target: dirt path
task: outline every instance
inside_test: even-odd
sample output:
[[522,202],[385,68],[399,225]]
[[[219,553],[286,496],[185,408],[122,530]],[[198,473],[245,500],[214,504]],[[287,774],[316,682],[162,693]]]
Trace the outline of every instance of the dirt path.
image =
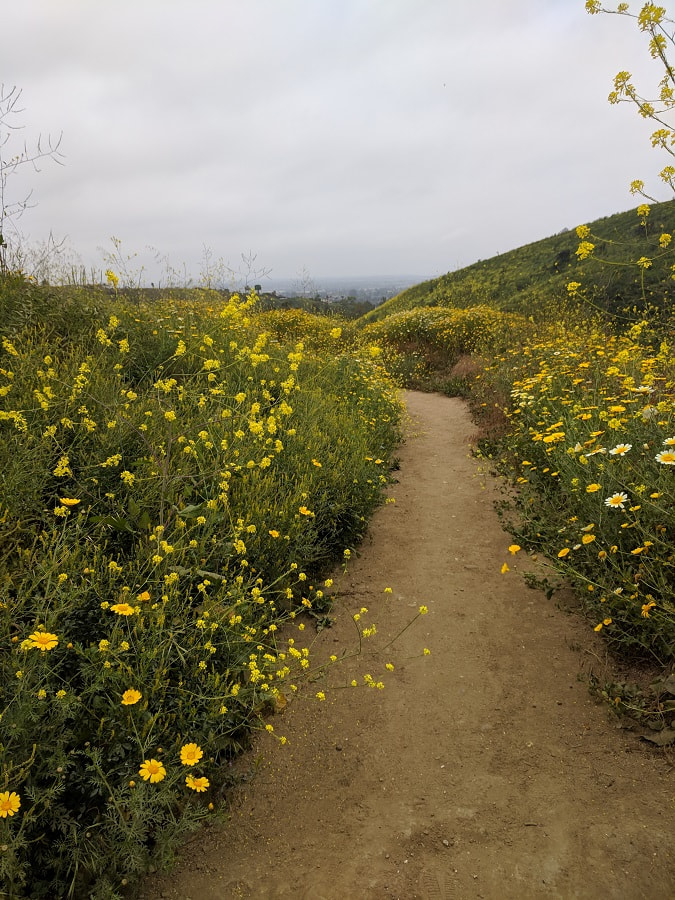
[[[289,745],[280,749],[267,737],[260,744],[261,761],[256,778],[238,792],[230,827],[208,829],[189,844],[175,876],[146,884],[144,899],[223,900],[230,898],[300,898],[304,900],[439,900],[483,898],[605,898],[658,900],[675,897],[675,790],[669,765],[634,735],[619,732],[577,677],[585,656],[577,647],[588,644],[588,628],[524,585],[518,573],[529,561],[508,555],[509,536],[502,531],[493,509],[494,487],[468,452],[472,425],[461,401],[411,392],[406,395],[413,422],[401,454],[399,481],[390,492],[397,502],[380,509],[360,555],[342,581],[337,625],[318,636],[321,654],[355,643],[351,613],[364,604],[378,625],[377,646],[382,646],[410,620],[421,603],[430,609],[384,655],[359,658],[332,681],[369,673],[387,683],[384,691],[365,688],[327,691],[329,700],[320,704],[309,690],[273,720],[276,732],[288,735]],[[397,669],[391,674],[383,666],[390,659]],[[512,572],[499,573],[507,558]]]

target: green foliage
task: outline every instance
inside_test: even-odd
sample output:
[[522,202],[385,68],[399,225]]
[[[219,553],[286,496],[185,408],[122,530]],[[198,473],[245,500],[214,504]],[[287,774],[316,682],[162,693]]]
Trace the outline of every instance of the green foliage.
[[[392,385],[371,351],[349,351],[337,329],[312,316],[303,324],[313,340],[276,338],[270,319],[234,295],[226,301],[209,293],[149,306],[101,297],[98,310],[85,305],[76,321],[80,294],[70,294],[68,312],[48,314],[50,289],[11,280],[0,283],[0,304],[19,310],[22,290],[27,304],[25,325],[17,317],[0,348],[0,597],[0,845],[0,874],[13,897],[116,896],[142,872],[167,860],[180,837],[196,825],[229,782],[227,761],[247,744],[250,734],[307,670],[310,649],[278,640],[279,627],[302,609],[325,616],[326,598],[319,579],[330,563],[359,541],[387,480],[387,460],[398,439],[399,405]],[[191,767],[181,761],[181,748],[198,745],[202,757]]]
[[461,356],[486,352],[497,352],[522,340],[532,331],[532,326],[522,316],[504,313],[488,306],[476,306],[465,309],[441,307],[425,307],[392,314],[380,321],[367,324],[359,334],[362,341],[372,341],[385,348],[387,366],[405,387],[446,390],[451,382],[453,368]]
[[97,309],[106,302],[104,294],[99,290],[84,291],[74,287],[66,291],[58,287],[40,286],[20,274],[7,274],[2,277],[0,292],[0,319],[3,335],[11,337],[31,328],[40,328],[54,340],[66,339],[72,341],[82,335],[86,341],[97,318]]
[[299,297],[277,297],[271,294],[262,294],[260,300],[260,307],[264,310],[299,310],[331,318],[351,320],[364,315],[373,308],[373,304],[366,301],[360,301],[352,297],[342,298],[338,300],[327,301],[317,297],[313,298]]
[[675,361],[670,343],[651,344],[647,324],[636,325],[624,336],[611,336],[597,327],[558,324],[539,331],[535,342],[497,356],[485,377],[502,393],[507,386],[512,398],[503,411],[509,420],[508,431],[495,448],[503,471],[512,475],[517,491],[512,529],[522,543],[552,559],[551,565],[577,586],[596,627],[616,649],[650,656],[663,665],[673,661],[675,645],[675,514]]

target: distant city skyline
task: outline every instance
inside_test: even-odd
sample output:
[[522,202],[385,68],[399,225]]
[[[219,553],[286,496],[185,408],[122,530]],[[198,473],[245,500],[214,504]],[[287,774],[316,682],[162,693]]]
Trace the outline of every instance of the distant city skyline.
[[22,88],[22,131],[12,134],[3,154],[49,134],[62,137],[63,167],[44,162],[37,173],[26,167],[7,181],[7,199],[18,199],[33,189],[34,206],[17,223],[27,245],[68,237],[64,262],[100,272],[109,264],[113,236],[119,238],[123,263],[147,282],[202,277],[207,247],[213,265],[247,279],[242,256],[255,256],[254,270],[286,279],[381,275],[429,278],[636,205],[627,185],[638,177],[663,200],[656,174],[667,162],[648,142],[652,128],[631,108],[606,102],[615,72],[627,68],[648,97],[655,94],[661,73],[634,22],[619,16],[586,15],[584,0],[485,0],[479,5],[443,3],[438,0],[198,0],[119,0],[113,7],[77,0],[22,0],[3,9],[2,81]]

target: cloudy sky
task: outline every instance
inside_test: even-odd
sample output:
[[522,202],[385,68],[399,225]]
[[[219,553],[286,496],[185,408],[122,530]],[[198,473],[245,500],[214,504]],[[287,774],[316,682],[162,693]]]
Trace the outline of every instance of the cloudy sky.
[[[272,276],[383,275],[429,277],[635,205],[627,186],[637,177],[652,185],[666,161],[649,144],[650,127],[629,106],[610,106],[606,98],[617,70],[628,69],[649,93],[660,76],[633,21],[616,16],[588,16],[582,0],[148,0],[18,0],[2,8],[0,82],[22,88],[21,140],[62,133],[63,167],[46,162],[39,173],[16,174],[6,182],[7,202],[31,187],[35,204],[18,223],[27,242],[65,236],[87,265],[103,265],[102,248],[111,250],[111,236],[121,239],[123,250],[147,261],[147,246],[155,247],[173,266],[199,276],[205,246],[234,269],[249,250]],[[20,149],[18,132],[3,152]]]

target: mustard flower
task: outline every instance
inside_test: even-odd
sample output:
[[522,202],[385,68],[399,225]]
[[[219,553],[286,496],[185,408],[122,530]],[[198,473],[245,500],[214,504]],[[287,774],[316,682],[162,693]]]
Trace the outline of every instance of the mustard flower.
[[53,475],[57,477],[65,477],[73,474],[69,464],[69,457],[65,455],[61,456],[56,466],[53,471]]
[[595,248],[594,244],[588,241],[582,241],[579,246],[575,252],[581,261],[591,256]]
[[7,338],[3,338],[2,343],[3,348],[11,355],[16,357],[20,356],[13,344]]

